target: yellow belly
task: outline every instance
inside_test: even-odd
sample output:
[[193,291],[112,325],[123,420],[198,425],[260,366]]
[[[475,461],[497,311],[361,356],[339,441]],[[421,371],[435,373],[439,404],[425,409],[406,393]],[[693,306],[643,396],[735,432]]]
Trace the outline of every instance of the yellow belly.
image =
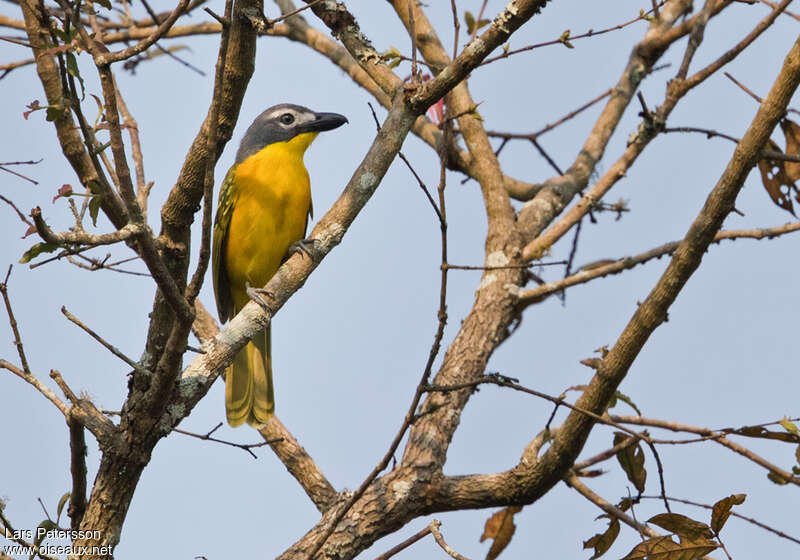
[[288,142],[269,146],[238,164],[235,173],[237,196],[229,225],[225,261],[234,307],[234,313],[238,312],[249,300],[245,290],[247,284],[259,288],[264,286],[278,269],[289,247],[304,237],[311,201],[309,177],[302,160],[302,152]]

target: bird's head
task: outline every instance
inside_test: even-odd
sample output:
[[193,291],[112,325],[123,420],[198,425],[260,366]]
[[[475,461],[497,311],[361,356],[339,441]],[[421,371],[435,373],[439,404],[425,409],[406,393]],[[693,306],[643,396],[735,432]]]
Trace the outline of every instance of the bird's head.
[[348,121],[345,116],[335,113],[315,112],[305,107],[292,104],[280,104],[267,109],[257,117],[247,130],[241,142],[236,158],[237,163],[258,152],[265,147],[273,143],[294,141],[301,145],[299,147],[303,152],[319,133],[337,128]]

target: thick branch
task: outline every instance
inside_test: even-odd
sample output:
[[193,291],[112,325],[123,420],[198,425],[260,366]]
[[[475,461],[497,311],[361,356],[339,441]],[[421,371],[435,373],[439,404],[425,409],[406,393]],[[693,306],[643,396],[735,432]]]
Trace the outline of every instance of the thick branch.
[[272,416],[266,426],[260,430],[261,434],[290,473],[299,483],[320,512],[324,514],[339,498],[338,494],[311,457],[276,416]]

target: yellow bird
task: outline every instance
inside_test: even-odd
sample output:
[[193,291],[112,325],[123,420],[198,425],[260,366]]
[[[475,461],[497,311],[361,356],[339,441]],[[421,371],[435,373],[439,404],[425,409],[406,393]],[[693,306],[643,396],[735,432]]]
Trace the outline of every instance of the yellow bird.
[[[303,162],[304,153],[320,132],[335,129],[348,121],[344,116],[334,113],[318,113],[299,105],[281,104],[268,109],[256,118],[243,137],[234,164],[228,172],[221,188],[214,227],[212,258],[213,282],[219,318],[223,323],[239,312],[249,302],[247,287],[261,288],[269,281],[294,245],[303,239],[312,210],[309,176]],[[227,369],[225,396],[227,421],[232,426],[238,426],[245,422],[255,427],[264,424],[274,412],[274,394],[272,377],[270,331],[269,326],[244,347]]]

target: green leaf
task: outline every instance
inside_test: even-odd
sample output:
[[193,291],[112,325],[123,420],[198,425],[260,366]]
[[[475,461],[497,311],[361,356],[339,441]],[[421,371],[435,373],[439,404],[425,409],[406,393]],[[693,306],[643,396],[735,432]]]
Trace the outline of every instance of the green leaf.
[[[58,527],[52,520],[46,519],[39,524],[36,531],[36,536],[33,542],[34,547],[38,547],[42,542],[47,535],[45,534],[49,531],[58,529]],[[34,560],[32,559],[36,556],[35,552],[30,555],[29,560]]]
[[381,55],[384,59],[388,61],[400,58],[403,56],[396,47],[392,46]]
[[52,122],[62,117],[64,113],[63,108],[56,106],[51,105],[46,107],[46,119],[48,122]]
[[101,195],[93,195],[89,202],[89,211],[93,224],[93,226],[97,227],[97,220],[99,212],[101,205]]
[[57,521],[59,519],[65,505],[70,500],[71,492],[66,492],[68,493],[63,494],[61,498],[59,499],[57,507]]
[[779,422],[784,429],[793,434],[798,435],[800,434],[800,431],[797,426],[786,417],[785,417]]
[[469,11],[465,11],[464,15],[464,19],[466,24],[468,33],[472,34],[475,29],[476,22],[473,14]]
[[38,256],[43,253],[51,253],[60,247],[58,245],[44,242],[41,242],[34,245],[24,253],[19,262],[21,264],[27,263]]
[[75,55],[71,52],[66,52],[66,67],[68,74],[78,79],[81,87],[81,100],[85,99],[85,93],[84,82],[80,74]]
[[629,396],[619,391],[615,391],[614,396],[610,399],[608,407],[609,410],[614,407],[618,404],[618,400],[622,401],[628,405],[640,416],[642,416],[641,410],[637,406]]
[[720,500],[715,503],[712,509],[711,524],[711,528],[715,533],[719,533],[725,524],[729,517],[733,506],[742,504],[746,498],[746,494],[734,494]]

